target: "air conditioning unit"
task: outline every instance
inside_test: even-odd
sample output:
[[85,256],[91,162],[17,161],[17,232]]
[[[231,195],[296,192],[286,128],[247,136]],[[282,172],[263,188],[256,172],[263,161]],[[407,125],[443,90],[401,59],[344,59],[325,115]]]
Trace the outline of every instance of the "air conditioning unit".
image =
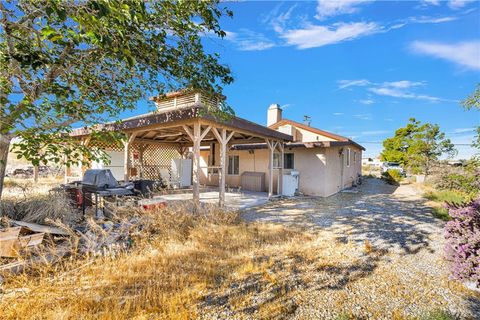
[[299,172],[297,171],[293,170],[288,174],[284,174],[282,178],[282,195],[285,196],[294,196],[297,191],[298,191],[299,183]]

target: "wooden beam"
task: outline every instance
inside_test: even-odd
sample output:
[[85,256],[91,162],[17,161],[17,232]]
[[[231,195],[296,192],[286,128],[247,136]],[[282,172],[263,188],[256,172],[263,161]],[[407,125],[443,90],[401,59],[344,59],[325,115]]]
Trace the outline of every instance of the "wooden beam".
[[236,132],[232,131],[227,137],[227,131],[225,128],[221,128],[220,131],[215,127],[211,129],[213,133],[219,143],[220,147],[220,159],[219,182],[219,203],[220,207],[225,207],[225,195],[226,173],[226,169],[227,147],[228,143]]
[[[201,126],[198,122],[194,124],[192,136],[193,146],[193,162],[192,160],[193,175],[192,179],[193,185],[193,200],[195,205],[199,207],[200,199],[200,191],[199,193],[200,183],[199,179],[200,175],[200,155],[201,133]],[[190,133],[186,130],[187,132],[190,136]],[[184,127],[184,129],[186,128],[188,127]]]
[[128,135],[127,133],[127,139],[124,143],[124,181],[127,182],[129,181],[129,174],[130,174],[129,170],[131,165],[130,160],[129,153],[131,145],[135,139],[137,132],[132,133]]
[[194,134],[190,128],[186,125],[183,125],[182,127],[183,129],[187,134],[191,140],[192,141],[194,141]]
[[279,143],[278,146],[278,147],[280,151],[280,167],[278,175],[279,177],[277,184],[277,194],[282,195],[283,195],[283,180],[284,160],[284,147],[283,143]]
[[266,141],[269,151],[269,179],[268,196],[270,199],[273,195],[273,157],[275,146],[275,142],[268,139],[264,140]]

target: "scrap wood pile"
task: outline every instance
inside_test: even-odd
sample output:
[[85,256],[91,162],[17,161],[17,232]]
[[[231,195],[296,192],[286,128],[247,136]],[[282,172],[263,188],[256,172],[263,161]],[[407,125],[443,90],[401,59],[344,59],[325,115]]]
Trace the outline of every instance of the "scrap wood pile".
[[[39,263],[54,263],[59,260],[71,256],[82,256],[113,255],[129,248],[132,244],[132,234],[137,234],[142,227],[137,214],[139,210],[128,210],[128,214],[122,213],[125,218],[121,218],[116,215],[110,220],[96,220],[88,215],[78,219],[78,210],[66,202],[60,208],[58,204],[51,205],[58,200],[46,199],[34,199],[27,201],[23,201],[14,204],[2,201],[2,217],[0,217],[0,272],[16,272],[24,270],[28,266]],[[20,212],[18,208],[26,208],[26,211]],[[75,218],[69,217],[67,211]]]

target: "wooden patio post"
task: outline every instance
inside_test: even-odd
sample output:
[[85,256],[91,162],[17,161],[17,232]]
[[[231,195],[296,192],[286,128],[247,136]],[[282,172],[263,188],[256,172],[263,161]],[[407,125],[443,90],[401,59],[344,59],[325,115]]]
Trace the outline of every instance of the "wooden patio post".
[[220,161],[219,182],[219,206],[224,208],[225,202],[225,194],[226,172],[226,161],[227,147],[228,143],[235,133],[232,131],[227,138],[227,129],[222,128],[220,132],[215,128],[213,128],[212,131],[220,145]]
[[279,141],[278,146],[280,150],[280,162],[279,175],[278,173],[279,179],[277,187],[277,192],[279,195],[283,195],[283,178],[284,160],[284,146],[282,142],[280,142]]
[[129,153],[131,145],[135,139],[136,135],[135,131],[134,133],[128,134],[126,134],[127,138],[124,142],[124,182],[128,182],[129,178],[130,172],[129,173],[131,163],[129,155]]
[[195,122],[193,128],[193,133],[190,128],[184,125],[183,127],[188,136],[189,136],[193,143],[193,159],[192,164],[193,174],[192,178],[193,190],[193,200],[196,205],[198,205],[200,201],[200,155],[200,148],[202,139],[207,135],[211,128],[209,125],[202,133],[201,125],[199,122]]
[[270,199],[273,195],[273,159],[274,151],[277,143],[272,140],[266,139],[266,141],[269,151],[269,181],[268,196]]

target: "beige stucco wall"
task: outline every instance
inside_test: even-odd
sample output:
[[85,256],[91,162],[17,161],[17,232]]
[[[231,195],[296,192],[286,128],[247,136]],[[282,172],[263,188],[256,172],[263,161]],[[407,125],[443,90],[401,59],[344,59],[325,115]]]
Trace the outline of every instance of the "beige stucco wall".
[[[351,187],[354,182],[356,181],[358,174],[361,174],[361,160],[362,152],[359,148],[352,146],[346,147],[335,147],[327,148],[326,158],[327,158],[325,189],[324,196],[330,196],[345,188]],[[347,166],[347,148],[351,148],[351,159],[350,166]],[[354,152],[357,152],[356,160],[354,163],[353,156]]]
[[320,141],[335,141],[334,139],[321,135],[299,128],[295,128],[295,141],[307,142]]
[[[358,174],[361,173],[361,159],[362,155],[361,150],[353,146],[348,147],[311,148],[294,148],[290,150],[286,148],[284,153],[294,153],[294,170],[299,171],[299,191],[306,195],[327,197],[345,188],[350,187],[355,180]],[[265,179],[266,191],[268,190],[269,172],[268,168],[269,160],[269,153],[267,149],[258,149],[251,152],[245,150],[239,151],[229,151],[227,155],[239,155],[239,175],[227,175],[225,184],[229,187],[239,187],[241,184],[241,174],[246,171],[261,172],[265,172]],[[207,168],[201,170],[200,181],[202,185],[218,186],[218,175],[207,175]],[[208,149],[201,152],[201,166],[207,166]],[[274,180],[274,193],[277,193],[278,169],[274,169],[273,182]],[[347,148],[351,148],[351,161],[350,166],[346,166],[346,152]],[[343,180],[341,175],[342,171],[342,159],[339,154],[342,148],[344,149],[343,166]],[[219,151],[216,147],[216,165],[219,165]],[[353,151],[357,151],[356,164],[353,160]],[[288,173],[290,170],[285,169],[283,173]]]

